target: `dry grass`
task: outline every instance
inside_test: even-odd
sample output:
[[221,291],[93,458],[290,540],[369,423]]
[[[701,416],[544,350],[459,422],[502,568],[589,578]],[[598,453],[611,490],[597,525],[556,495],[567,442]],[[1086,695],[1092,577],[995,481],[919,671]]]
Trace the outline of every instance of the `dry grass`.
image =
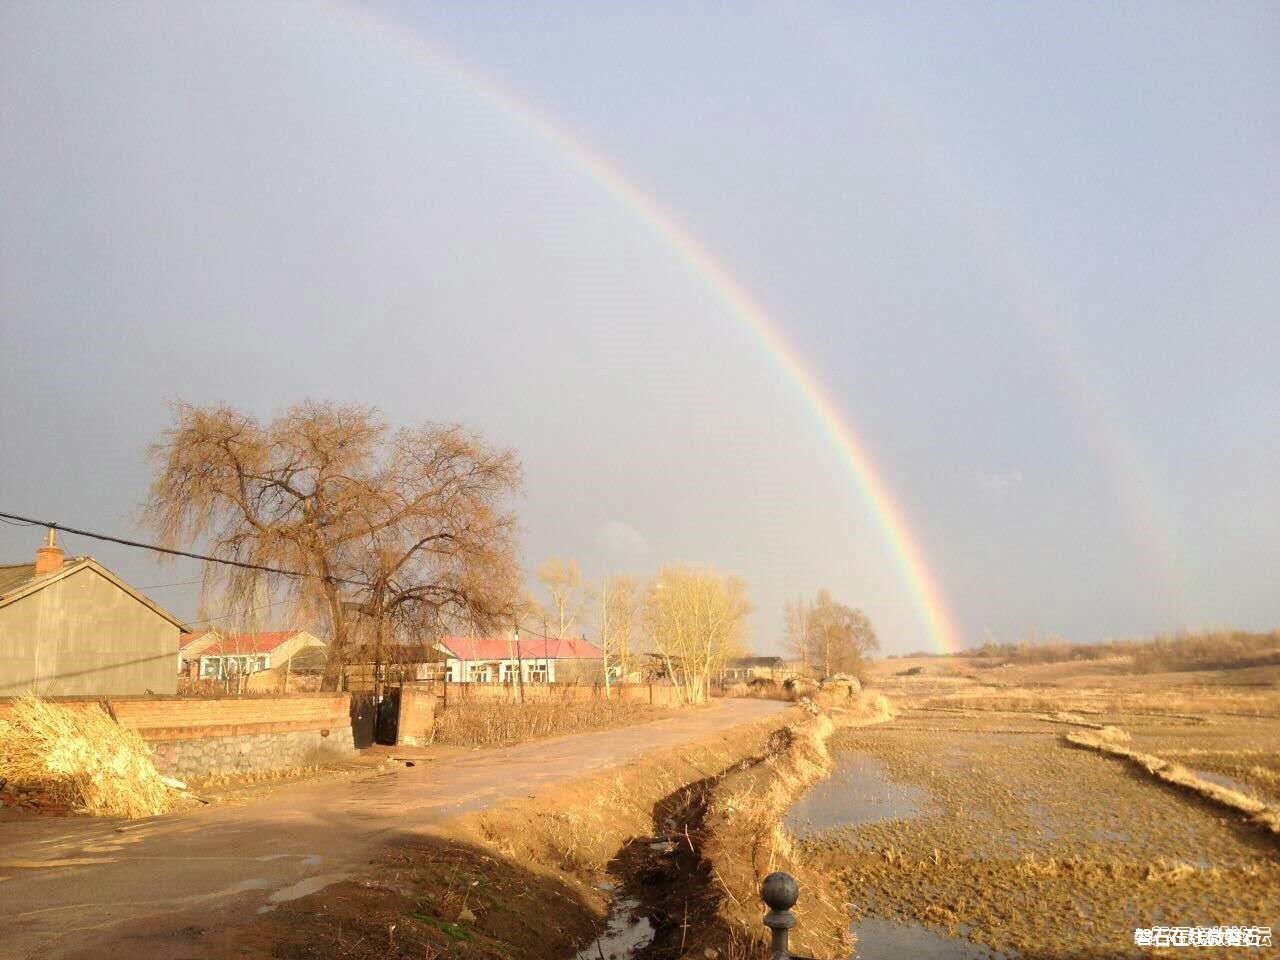
[[34,787],[57,799],[94,815],[138,818],[167,813],[172,807],[172,794],[156,770],[149,747],[137,733],[121,726],[104,711],[95,708],[75,710],[28,695],[15,703],[6,721],[0,721],[0,779],[25,787]]
[[638,723],[668,716],[671,711],[641,702],[597,698],[588,700],[550,700],[522,703],[512,703],[496,700],[465,700],[449,703],[446,708],[438,708],[434,729],[434,743],[464,746],[499,746],[548,737]]
[[1262,717],[1280,717],[1280,693],[1270,690],[1236,692],[1223,689],[1186,688],[1174,690],[1128,691],[1105,687],[1068,689],[1062,688],[1029,689],[1014,687],[994,689],[989,686],[974,685],[938,696],[931,689],[928,694],[912,700],[909,705],[927,709],[957,709],[1004,712],[1048,714],[1066,712],[1082,715],[1140,715],[1200,719],[1208,715]]

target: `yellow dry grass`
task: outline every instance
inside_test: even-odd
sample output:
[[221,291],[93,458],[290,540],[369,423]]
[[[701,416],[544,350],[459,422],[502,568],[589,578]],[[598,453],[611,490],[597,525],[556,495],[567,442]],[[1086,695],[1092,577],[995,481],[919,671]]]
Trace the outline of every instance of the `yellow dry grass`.
[[94,815],[137,818],[167,813],[172,807],[172,795],[156,770],[149,747],[137,733],[121,726],[104,711],[96,708],[76,710],[29,695],[15,703],[6,721],[0,721],[0,779],[22,786],[36,787],[57,799]]

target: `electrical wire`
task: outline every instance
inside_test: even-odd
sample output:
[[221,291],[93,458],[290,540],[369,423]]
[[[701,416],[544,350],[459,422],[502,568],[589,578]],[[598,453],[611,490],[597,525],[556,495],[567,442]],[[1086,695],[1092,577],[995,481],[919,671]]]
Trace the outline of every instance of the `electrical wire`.
[[[318,574],[238,561],[169,548],[116,536],[78,528],[50,521],[41,520],[0,511],[0,520],[14,526],[24,525],[49,528],[89,538],[135,548],[192,559],[292,577],[325,580],[354,586],[367,587],[366,583],[349,579],[336,577],[326,578]],[[566,639],[561,637],[550,637],[522,624],[517,624],[517,629],[522,633],[548,641]],[[149,590],[200,583],[200,579],[139,588]],[[217,617],[187,621],[192,624],[213,622],[230,618],[239,614],[227,614]],[[268,608],[288,601],[280,600],[244,612]]]
[[370,586],[362,582],[340,577],[327,577],[304,571],[297,571],[183,551],[87,530],[13,514],[0,512],[0,519],[19,521],[28,525],[44,527],[98,540],[160,553],[286,576],[314,579],[363,587]]

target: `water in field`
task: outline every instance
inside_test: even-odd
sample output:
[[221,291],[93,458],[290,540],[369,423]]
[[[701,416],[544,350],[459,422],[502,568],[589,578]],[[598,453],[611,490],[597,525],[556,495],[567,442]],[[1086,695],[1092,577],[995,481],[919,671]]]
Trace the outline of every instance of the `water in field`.
[[[918,815],[928,800],[927,792],[918,787],[896,784],[889,780],[881,763],[872,757],[856,754],[845,754],[837,758],[835,769],[830,777],[809,789],[790,810],[785,821],[788,830],[798,836],[811,835],[844,827],[853,827],[886,820],[906,819]],[[1006,956],[965,940],[936,933],[922,925],[877,919],[864,919],[853,926],[857,941],[853,960],[901,960],[904,956],[920,960],[1011,960]]]
[[819,833],[836,828],[915,816],[926,799],[925,791],[917,787],[894,784],[887,779],[882,765],[874,758],[856,754],[848,754],[838,758],[835,769],[830,777],[806,791],[788,813],[784,825],[796,836]]
[[907,957],[916,960],[1013,960],[1007,954],[996,952],[968,941],[937,934],[921,925],[874,919],[867,919],[856,924],[853,929],[857,939],[853,960],[902,960]]

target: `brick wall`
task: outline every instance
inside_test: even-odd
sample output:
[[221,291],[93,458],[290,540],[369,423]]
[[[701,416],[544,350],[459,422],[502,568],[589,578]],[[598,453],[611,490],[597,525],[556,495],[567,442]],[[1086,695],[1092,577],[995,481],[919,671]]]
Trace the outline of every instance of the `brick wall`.
[[[53,698],[57,703],[74,708],[100,710],[107,703],[121,724],[137,730],[152,747],[160,771],[186,779],[200,779],[213,774],[260,772],[314,765],[348,756],[354,752],[349,712],[349,697],[345,692],[253,697],[118,697],[102,701],[77,698]],[[0,719],[8,712],[8,702],[0,700]]]

